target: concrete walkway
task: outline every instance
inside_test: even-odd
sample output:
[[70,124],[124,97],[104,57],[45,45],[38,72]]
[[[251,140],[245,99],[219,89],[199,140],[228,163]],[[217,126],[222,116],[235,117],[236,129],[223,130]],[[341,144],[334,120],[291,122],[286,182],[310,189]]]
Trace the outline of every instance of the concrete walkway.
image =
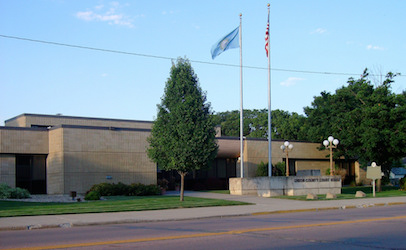
[[[375,206],[383,206],[401,204],[406,204],[406,196],[400,197],[378,198],[368,198],[344,200],[300,201],[283,199],[265,198],[253,196],[236,196],[232,195],[201,192],[186,191],[185,196],[241,201],[251,203],[254,205],[215,207],[191,208],[160,210],[128,212],[102,213],[74,214],[60,215],[10,217],[0,218],[0,230],[21,230],[43,228],[68,227],[90,225],[94,225],[143,222],[162,221],[195,219],[215,217],[240,216],[267,213],[292,212],[313,211],[328,209],[337,209],[360,208]],[[168,195],[178,195],[178,193],[168,192]]]

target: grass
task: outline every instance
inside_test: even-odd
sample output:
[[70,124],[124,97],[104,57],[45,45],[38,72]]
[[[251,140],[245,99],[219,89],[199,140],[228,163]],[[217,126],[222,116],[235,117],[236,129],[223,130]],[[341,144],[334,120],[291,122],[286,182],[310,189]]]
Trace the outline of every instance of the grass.
[[[184,202],[179,202],[179,196],[152,196],[140,197],[118,196],[105,197],[108,200],[100,201],[81,202],[71,203],[50,203],[11,201],[0,201],[0,217],[28,216],[43,215],[71,214],[90,213],[116,212],[131,211],[160,210],[182,208],[221,206],[242,205],[247,205],[250,203],[213,199],[190,197],[184,197]],[[372,192],[372,187],[343,187],[341,195],[337,195],[337,199],[360,199],[355,197],[356,191],[363,191],[369,198],[373,197]],[[406,196],[406,192],[394,187],[382,187],[382,192],[376,192],[376,197],[387,197]],[[306,200],[306,196],[279,196],[271,198],[279,198],[299,200]],[[214,190],[209,192],[229,194],[229,190]],[[324,195],[319,195],[319,200],[326,200]]]
[[[363,186],[361,187],[342,187],[342,191],[341,194],[338,194],[336,200],[345,199],[363,199],[361,198],[356,198],[354,194],[358,191],[362,191],[366,194],[366,198],[373,198],[373,194],[372,187],[370,186]],[[400,190],[396,187],[384,186],[382,188],[382,192],[376,192],[376,196],[374,197],[389,197],[406,196],[406,191]],[[278,196],[276,197],[271,197],[274,198],[292,199],[295,200],[307,200],[305,196]],[[332,200],[330,199],[325,199],[326,195],[318,195],[318,200]]]
[[91,213],[115,212],[132,211],[158,210],[182,208],[221,206],[242,205],[249,204],[243,202],[191,197],[184,197],[184,202],[179,202],[179,196],[157,196],[135,197],[129,197],[119,196],[117,197],[107,197],[107,200],[101,201],[82,202],[70,203],[48,203],[32,202],[10,201],[0,201],[0,217],[28,216],[45,215],[70,214]]

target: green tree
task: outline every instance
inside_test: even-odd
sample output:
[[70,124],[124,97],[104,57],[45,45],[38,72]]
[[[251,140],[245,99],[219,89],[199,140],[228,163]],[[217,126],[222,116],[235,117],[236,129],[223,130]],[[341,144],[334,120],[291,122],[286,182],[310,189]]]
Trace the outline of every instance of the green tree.
[[208,167],[210,163],[215,157],[217,153],[218,147],[215,141],[215,133],[214,124],[211,117],[210,103],[207,102],[205,93],[200,88],[197,77],[188,59],[178,58],[176,62],[172,66],[170,72],[170,76],[167,81],[161,103],[157,105],[158,111],[157,117],[153,124],[151,134],[148,139],[149,147],[147,150],[148,156],[164,170],[175,170],[181,175],[181,191],[180,200],[184,201],[184,177],[188,172]]
[[396,74],[389,72],[381,85],[374,87],[368,78],[368,71],[365,70],[360,79],[349,78],[348,85],[336,90],[335,94],[331,94],[326,92],[322,92],[321,96],[315,97],[311,107],[306,107],[305,112],[308,117],[306,125],[306,129],[309,139],[314,142],[321,142],[330,135],[332,135],[340,140],[340,144],[334,154],[336,158],[342,156],[348,159],[358,159],[364,167],[373,160],[383,167],[383,170],[388,173],[393,162],[406,155],[406,150],[405,146],[406,140],[406,92],[399,94],[391,93],[390,86]]
[[293,140],[307,140],[307,134],[304,130],[306,121],[306,117],[298,114],[294,112],[291,113],[286,111],[278,110],[273,110],[271,114],[272,130],[272,138],[276,139]]
[[[273,110],[271,114],[272,130],[272,139],[301,140],[306,140],[306,133],[303,131],[306,119],[305,117],[294,112],[290,113],[286,111],[278,110]],[[253,110],[244,110],[244,129],[243,133],[245,137],[262,138],[268,138],[268,109],[259,110],[255,109]],[[240,118],[240,112],[236,110],[234,111],[229,111],[217,113],[215,117],[216,124],[221,126],[223,136],[239,136]]]

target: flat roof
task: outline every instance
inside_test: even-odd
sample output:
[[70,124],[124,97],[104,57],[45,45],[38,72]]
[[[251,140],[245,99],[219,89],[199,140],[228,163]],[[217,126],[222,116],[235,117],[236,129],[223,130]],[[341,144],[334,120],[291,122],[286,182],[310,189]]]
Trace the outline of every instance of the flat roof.
[[21,117],[26,116],[42,117],[53,118],[75,119],[91,120],[110,121],[125,122],[144,123],[154,123],[151,121],[140,120],[120,119],[104,118],[86,117],[74,116],[56,115],[36,114],[28,113],[24,113],[9,119],[4,122],[6,123],[10,121],[15,120]]

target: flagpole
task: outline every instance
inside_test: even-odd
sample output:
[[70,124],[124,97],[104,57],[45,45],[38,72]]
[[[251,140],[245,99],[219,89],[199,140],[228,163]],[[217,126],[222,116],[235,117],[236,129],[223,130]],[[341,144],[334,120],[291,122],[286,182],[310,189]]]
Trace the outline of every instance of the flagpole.
[[[272,141],[271,134],[272,136],[271,129],[271,81],[270,60],[270,31],[269,26],[268,25],[268,40],[267,48],[268,52],[268,176],[272,177]],[[268,24],[269,25],[270,7],[270,5],[268,2]]]
[[244,176],[244,153],[243,132],[243,77],[242,56],[242,14],[240,14],[239,38],[240,48],[240,166],[240,170],[241,174],[240,175],[242,179]]

